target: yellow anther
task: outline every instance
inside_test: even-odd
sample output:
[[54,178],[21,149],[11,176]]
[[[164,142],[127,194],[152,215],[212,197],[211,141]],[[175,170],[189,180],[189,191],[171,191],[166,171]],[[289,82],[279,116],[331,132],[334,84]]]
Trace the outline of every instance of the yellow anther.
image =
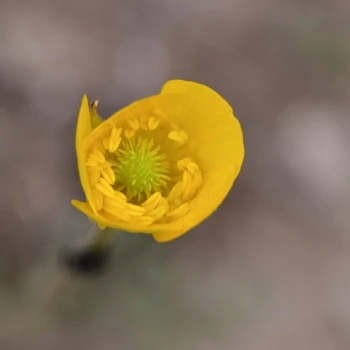
[[93,154],[90,154],[88,160],[94,161],[93,162],[95,165],[96,161],[98,165],[102,164],[104,162],[99,157]]
[[137,216],[137,217],[141,216],[145,213],[145,209],[143,207],[136,205],[134,205],[130,203],[128,203],[126,209],[128,213],[132,216]]
[[203,183],[203,178],[201,173],[199,172],[197,172],[193,177],[193,186],[195,187],[195,191],[197,191],[200,187],[201,189],[201,187]]
[[183,189],[182,197],[183,201],[188,201],[192,199],[195,193],[196,188],[195,187],[193,183],[193,182],[192,178],[191,180],[187,187]]
[[113,127],[111,131],[111,138],[116,139],[114,138],[119,138],[121,136],[122,128],[119,128]]
[[121,141],[121,137],[118,136],[114,138],[111,137],[109,140],[108,145],[108,149],[110,153],[112,153],[116,152],[119,146]]
[[123,193],[119,191],[115,191],[114,194],[114,198],[118,199],[119,200],[127,202],[125,201],[127,201],[127,197]]
[[147,226],[152,224],[155,220],[155,218],[150,216],[142,216],[135,218],[135,223]]
[[180,130],[181,131],[172,131],[168,134],[168,138],[182,145],[188,140],[188,136],[187,135],[184,131]]
[[183,200],[180,198],[176,198],[171,204],[171,209],[173,209],[178,208],[182,203],[183,205]]
[[96,168],[89,168],[88,171],[90,184],[93,186],[98,183],[98,182],[100,178],[100,171],[96,170]]
[[91,156],[93,156],[97,159],[99,163],[103,163],[105,162],[105,158],[102,152],[96,148],[94,148],[91,152]]
[[186,158],[179,160],[177,163],[177,167],[180,171],[184,171],[187,165],[191,162],[192,162],[192,159],[190,158]]
[[100,178],[99,182],[95,185],[96,189],[98,189],[100,192],[108,197],[113,198],[114,196],[114,190],[110,184],[103,178]]
[[132,138],[135,134],[135,130],[131,129],[124,129],[124,136],[128,139]]
[[111,136],[107,138],[104,138],[102,142],[103,148],[107,150],[111,153],[114,153],[118,148],[120,144],[121,140],[121,136],[122,128],[119,128],[113,127],[111,131]]
[[107,202],[107,198],[105,198],[103,209],[108,213],[112,215],[118,219],[124,221],[130,221],[131,217],[131,215],[125,210],[125,206],[124,208],[119,208],[121,207],[112,202],[108,201]]
[[159,204],[156,208],[146,214],[148,215],[155,218],[157,220],[163,217],[169,209],[169,204],[167,200],[163,197],[161,197]]
[[160,201],[161,195],[161,193],[160,192],[156,192],[152,194],[146,201],[141,204],[142,207],[145,208],[146,212],[150,211],[157,207]]
[[102,177],[111,185],[113,185],[115,182],[115,175],[112,169],[110,167],[102,170],[101,173]]
[[136,118],[131,118],[133,119],[128,119],[128,121],[127,121],[129,125],[131,128],[132,129],[136,131],[137,130],[138,130],[140,125],[138,119]]
[[120,210],[125,210],[127,205],[127,202],[123,200],[116,198],[105,197],[104,200],[104,204],[110,207],[114,207],[119,209]]
[[182,183],[182,189],[183,191],[190,186],[192,181],[190,173],[186,170],[183,172]]
[[194,175],[199,171],[199,167],[195,162],[191,162],[186,165],[186,169],[193,175]]
[[183,173],[183,184],[181,198],[182,196],[183,201],[186,201],[191,200],[195,192],[195,187],[193,181],[193,177],[186,169]]
[[147,124],[150,131],[151,130],[155,130],[158,126],[160,124],[160,120],[157,118],[153,116],[151,116],[148,120]]
[[142,115],[138,117],[139,123],[139,128],[143,130],[148,130],[148,119],[149,119],[148,115],[144,114],[146,115]]
[[187,214],[190,208],[188,203],[184,203],[177,208],[170,211],[166,213],[166,216],[171,217],[174,219],[177,218],[182,217]]
[[124,211],[118,211],[114,212],[113,216],[114,215],[117,218],[123,221],[130,221],[131,217],[127,212],[123,210]]
[[100,170],[108,168],[111,168],[112,167],[112,163],[111,163],[108,161],[104,162],[103,164],[101,164],[99,168],[100,168]]
[[96,158],[95,156],[94,158],[94,156],[90,154],[86,162],[86,165],[90,167],[96,167],[100,164]]
[[183,185],[182,181],[180,181],[174,185],[167,198],[167,199],[169,203],[173,203],[175,200],[181,196]]
[[92,192],[94,202],[95,202],[96,208],[99,212],[102,209],[103,205],[103,196],[101,192],[96,189],[93,189]]

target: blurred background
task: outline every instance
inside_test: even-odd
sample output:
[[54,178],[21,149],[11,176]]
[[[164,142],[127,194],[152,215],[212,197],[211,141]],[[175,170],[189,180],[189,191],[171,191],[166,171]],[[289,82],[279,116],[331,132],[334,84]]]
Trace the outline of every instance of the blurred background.
[[[346,0],[176,0],[103,0],[99,2],[44,0],[0,0],[0,217],[0,349],[98,349],[271,350],[350,349],[350,40],[350,2]],[[245,131],[246,157],[241,174],[220,210],[193,231],[169,244],[157,244],[149,237],[125,234],[118,238],[112,259],[105,273],[89,278],[74,277],[60,266],[58,257],[63,247],[72,245],[84,238],[89,227],[89,221],[70,205],[71,198],[83,198],[78,178],[74,145],[75,122],[82,95],[86,92],[90,99],[100,99],[100,114],[106,116],[136,99],[157,93],[164,82],[174,78],[198,81],[214,88],[231,103]]]

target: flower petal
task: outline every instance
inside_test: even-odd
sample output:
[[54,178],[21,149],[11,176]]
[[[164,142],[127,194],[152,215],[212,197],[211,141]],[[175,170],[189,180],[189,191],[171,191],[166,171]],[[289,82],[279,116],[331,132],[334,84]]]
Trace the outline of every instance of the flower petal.
[[[226,197],[241,169],[245,153],[242,132],[239,122],[234,116],[231,106],[219,95],[213,90],[206,86],[193,82],[174,80],[165,84],[162,89],[161,94],[170,94],[179,93],[183,95],[179,103],[180,108],[175,118],[178,125],[188,133],[189,139],[194,143],[190,146],[203,173],[203,186],[195,198],[190,203],[191,209],[187,215],[180,220],[185,221],[187,230],[196,226],[214,212]],[[167,241],[173,239],[186,232],[177,233],[165,231],[153,234],[154,239],[158,241]]]
[[175,239],[179,237],[188,231],[173,231],[175,232],[169,231],[165,231],[163,232],[155,233],[151,236],[153,236],[154,240],[160,243],[164,243]]
[[89,183],[86,162],[87,155],[85,150],[83,148],[83,142],[86,137],[90,134],[91,130],[91,121],[90,110],[87,96],[85,94],[82,99],[81,105],[78,117],[76,133],[76,148],[78,168],[80,179],[81,184],[85,194],[86,198],[90,205],[93,211],[96,213],[96,208],[93,199],[92,191]]

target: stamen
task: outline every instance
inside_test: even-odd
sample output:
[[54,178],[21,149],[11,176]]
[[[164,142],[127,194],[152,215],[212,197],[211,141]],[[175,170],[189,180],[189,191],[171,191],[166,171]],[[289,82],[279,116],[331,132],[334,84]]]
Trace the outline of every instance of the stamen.
[[160,192],[156,192],[150,196],[145,202],[140,205],[144,208],[145,208],[146,212],[147,212],[151,211],[157,207],[160,201],[161,197],[161,193]]
[[180,171],[184,171],[186,168],[187,164],[188,164],[193,161],[192,160],[191,158],[185,158],[183,159],[178,161],[177,163],[177,167]]
[[127,202],[123,200],[115,198],[111,198],[107,197],[104,200],[104,204],[110,207],[119,208],[121,210],[125,210],[127,206]]
[[135,130],[133,129],[124,129],[124,135],[127,139],[131,139],[135,134]]
[[180,197],[183,189],[183,184],[181,180],[174,185],[167,198],[169,204],[173,204],[177,198],[178,199]]
[[184,171],[186,169],[193,175],[199,171],[199,166],[194,162],[193,162],[191,158],[185,158],[177,162],[177,167],[180,171]]
[[114,194],[114,190],[111,186],[104,178],[100,178],[99,182],[95,185],[96,189],[97,189],[103,194],[108,197],[113,198]]
[[148,216],[141,216],[136,218],[135,217],[135,222],[138,224],[148,226],[152,224],[155,220],[155,218]]
[[95,167],[99,165],[99,163],[95,156],[90,154],[87,160],[86,165],[90,167]]
[[188,203],[184,203],[177,208],[173,210],[172,210],[167,213],[166,214],[167,217],[177,218],[182,217],[188,213],[189,209],[189,205]]
[[181,145],[184,145],[188,139],[188,137],[186,133],[182,130],[178,131],[172,131],[168,134],[168,138],[172,140]]
[[112,169],[110,168],[106,168],[101,171],[101,174],[106,181],[111,185],[113,185],[115,181],[115,175]]
[[100,191],[96,190],[98,189],[93,189],[92,193],[95,204],[98,211],[102,209],[103,205],[103,196]]
[[183,173],[182,182],[182,191],[183,191],[190,186],[191,186],[191,176],[188,171],[184,171]]
[[195,189],[196,192],[200,187],[201,189],[203,182],[203,178],[200,172],[198,172],[194,175],[193,180],[193,182]]
[[169,208],[169,204],[167,200],[163,197],[161,197],[160,200],[159,204],[156,208],[146,214],[148,215],[155,218],[155,220],[157,220],[161,218],[168,212]]
[[121,141],[121,136],[122,128],[119,128],[113,127],[111,131],[111,136],[102,140],[102,144],[104,149],[109,151],[111,153],[115,152],[118,148]]
[[188,171],[183,172],[183,176],[187,178],[188,181],[185,188],[183,185],[182,199],[185,201],[189,201],[193,196],[195,192],[195,188],[193,182],[193,180],[191,176]]
[[190,175],[195,175],[199,170],[199,166],[194,162],[189,162],[191,163],[187,164],[186,169],[192,174]]
[[105,158],[102,152],[95,148],[91,151],[90,156],[96,159],[99,163],[103,163],[105,162]]
[[160,124],[160,120],[157,118],[153,116],[151,116],[148,120],[148,125],[147,123],[149,130],[155,130],[158,126]]
[[127,197],[121,192],[119,191],[115,191],[114,193],[114,197],[116,201],[117,199],[123,201],[127,202],[125,201],[127,201]]
[[140,125],[138,119],[136,118],[132,118],[134,119],[128,119],[128,121],[127,121],[129,125],[131,128],[132,129],[136,131],[137,131]]
[[143,115],[139,117],[139,123],[140,121],[139,125],[140,129],[147,131],[148,129],[148,118],[150,118],[146,115]]
[[138,217],[143,215],[144,213],[145,215],[145,210],[144,208],[137,205],[135,205],[128,203],[126,208],[128,212],[131,216],[136,216]]
[[119,207],[111,205],[111,203],[104,203],[103,210],[110,214],[114,217],[120,220],[125,221],[130,221],[131,219],[131,217],[129,213],[125,209],[120,209]]
[[92,186],[96,185],[98,182],[100,178],[100,171],[95,168],[89,168],[88,171],[89,179]]

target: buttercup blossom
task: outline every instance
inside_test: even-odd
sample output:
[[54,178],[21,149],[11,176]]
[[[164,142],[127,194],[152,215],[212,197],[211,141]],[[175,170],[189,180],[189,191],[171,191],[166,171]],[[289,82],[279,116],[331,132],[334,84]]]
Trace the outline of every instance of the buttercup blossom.
[[240,171],[244,157],[243,136],[239,122],[234,116],[231,106],[219,95],[208,87],[194,82],[173,80],[166,83],[159,94],[135,102],[117,112],[104,121],[97,115],[97,102],[93,102],[89,107],[87,96],[83,97],[78,118],[76,134],[76,148],[80,180],[87,202],[72,200],[72,204],[102,228],[106,227],[115,228],[129,232],[152,234],[156,241],[165,242],[178,237],[197,225],[214,212],[226,197]]

